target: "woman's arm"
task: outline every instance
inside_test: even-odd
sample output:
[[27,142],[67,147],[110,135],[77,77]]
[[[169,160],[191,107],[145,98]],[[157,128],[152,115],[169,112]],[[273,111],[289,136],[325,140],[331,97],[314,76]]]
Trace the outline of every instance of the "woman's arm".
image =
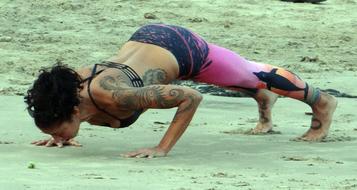
[[[166,155],[171,149],[184,132],[189,124],[198,106],[202,99],[202,95],[197,91],[187,87],[172,85],[155,85],[139,88],[130,88],[132,87],[125,88],[114,85],[103,79],[99,84],[101,88],[109,93],[115,103],[119,108],[135,110],[151,108],[169,108],[178,107],[178,108],[168,130],[156,148],[160,151],[163,151]],[[127,155],[130,157],[152,157],[156,155],[146,155],[147,149],[141,149],[146,151],[137,151]]]
[[169,85],[155,85],[142,88],[133,88],[125,90],[123,89],[113,92],[112,98],[115,100],[119,107],[126,108],[134,109],[151,108],[169,108],[178,107],[174,117],[166,133],[157,147],[163,150],[168,153],[178,140],[184,132],[189,124],[202,98],[200,93],[192,89],[185,87]]

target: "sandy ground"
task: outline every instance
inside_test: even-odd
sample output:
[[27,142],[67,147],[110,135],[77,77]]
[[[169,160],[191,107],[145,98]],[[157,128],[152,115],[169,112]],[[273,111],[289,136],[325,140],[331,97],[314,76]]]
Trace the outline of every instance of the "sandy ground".
[[[77,140],[82,143],[83,147],[48,148],[31,146],[28,142],[45,138],[33,125],[25,110],[21,98],[14,96],[1,96],[0,100],[5,109],[0,109],[0,123],[2,123],[0,150],[0,189],[103,189],[146,189],[187,190],[202,189],[206,190],[239,189],[336,189],[346,190],[357,188],[357,161],[356,157],[357,135],[356,114],[351,114],[351,110],[357,106],[357,100],[340,99],[330,136],[322,143],[297,142],[289,140],[300,135],[308,129],[310,117],[304,113],[310,111],[303,103],[286,99],[278,99],[274,112],[275,130],[282,134],[254,136],[241,134],[255,126],[257,113],[255,102],[247,98],[231,98],[210,96],[206,95],[198,112],[187,131],[167,157],[151,159],[130,159],[119,157],[120,154],[134,149],[156,145],[166,130],[175,110],[153,110],[146,112],[134,126],[124,130],[119,130],[83,125]],[[35,169],[27,168],[34,163]],[[292,106],[287,108],[286,103]]]
[[[357,79],[357,10],[357,0],[330,0],[320,5],[281,2],[277,0],[172,0],[120,0],[94,1],[56,0],[47,1],[37,0],[22,1],[18,0],[0,0],[0,94],[6,95],[23,94],[31,83],[41,67],[49,66],[59,60],[73,67],[94,64],[115,55],[120,46],[128,39],[133,32],[146,23],[156,23],[160,22],[181,25],[191,29],[204,37],[208,41],[232,49],[248,59],[285,67],[293,71],[313,85],[325,89],[330,87],[349,94],[357,94],[357,90],[352,82]],[[153,19],[147,19],[143,16],[149,13]]]
[[[96,63],[113,56],[134,31],[143,24],[161,22],[185,26],[200,34],[208,41],[231,49],[252,60],[269,63],[290,69],[313,85],[326,89],[331,88],[357,96],[356,82],[357,78],[357,0],[328,0],[320,5],[287,3],[276,0],[129,0],[96,1],[54,0],[49,1],[35,0],[24,1],[16,0],[0,0],[0,125],[2,129],[0,139],[0,189],[142,189],[147,188],[185,190],[192,189],[357,189],[357,155],[356,148],[357,130],[355,109],[357,105],[356,99],[339,99],[339,104],[330,137],[324,143],[302,143],[288,140],[307,131],[310,118],[304,114],[309,109],[299,102],[280,99],[274,111],[274,121],[280,134],[260,136],[249,136],[241,133],[255,126],[257,114],[254,101],[245,99],[206,96],[190,128],[167,158],[155,159],[126,159],[119,157],[120,153],[156,144],[160,139],[173,115],[173,111],[155,110],[145,113],[135,125],[127,130],[114,130],[84,125],[78,139],[85,147],[60,149],[33,147],[28,142],[46,137],[38,131],[25,111],[22,97],[35,77],[39,69],[61,61],[75,68]],[[27,168],[33,162],[35,169]]]

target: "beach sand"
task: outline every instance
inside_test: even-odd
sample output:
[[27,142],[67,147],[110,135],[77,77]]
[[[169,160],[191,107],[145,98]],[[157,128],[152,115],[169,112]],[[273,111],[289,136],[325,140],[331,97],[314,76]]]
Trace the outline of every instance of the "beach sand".
[[174,109],[166,110],[151,110],[143,114],[139,120],[131,127],[121,130],[83,125],[77,139],[84,147],[47,148],[30,145],[31,141],[47,138],[34,128],[31,119],[27,116],[21,96],[1,96],[0,100],[5,109],[0,110],[0,120],[2,124],[0,150],[0,179],[1,189],[100,189],[149,189],[188,190],[202,189],[206,190],[237,189],[357,189],[357,161],[356,157],[357,135],[357,127],[356,114],[351,112],[357,105],[357,101],[340,98],[338,107],[330,135],[325,142],[314,143],[290,141],[307,131],[311,117],[304,113],[310,111],[308,107],[302,103],[284,98],[279,99],[273,114],[275,126],[274,131],[281,132],[273,135],[245,135],[244,132],[254,127],[257,114],[256,104],[252,99],[219,97],[205,95],[197,114],[184,135],[167,157],[150,159],[133,159],[120,157],[120,154],[140,148],[155,146],[163,135],[175,111]]
[[41,69],[60,61],[74,68],[97,63],[113,56],[134,31],[144,24],[160,22],[184,26],[198,33],[208,41],[232,49],[248,59],[288,68],[314,86],[324,89],[334,89],[352,95],[357,95],[356,83],[357,79],[357,0],[328,0],[320,5],[300,3],[289,3],[276,0],[138,0],[88,1],[62,0],[40,1],[0,0],[0,121],[1,125],[0,148],[0,189],[145,189],[149,188],[182,190],[199,189],[357,189],[357,153],[356,148],[357,130],[356,99],[340,98],[330,135],[325,142],[313,143],[289,141],[293,138],[303,134],[308,128],[311,116],[305,114],[310,109],[300,102],[284,98],[279,99],[273,111],[274,129],[282,133],[254,136],[243,133],[256,125],[257,114],[256,104],[252,99],[221,97],[205,95],[204,100],[187,131],[167,157],[154,159],[127,159],[120,157],[120,153],[148,146],[155,146],[161,138],[173,116],[175,110],[149,110],[131,128],[119,130],[83,125],[78,139],[84,146],[80,148],[67,147],[62,149],[30,146],[31,141],[46,138],[35,126],[25,110],[23,96]]

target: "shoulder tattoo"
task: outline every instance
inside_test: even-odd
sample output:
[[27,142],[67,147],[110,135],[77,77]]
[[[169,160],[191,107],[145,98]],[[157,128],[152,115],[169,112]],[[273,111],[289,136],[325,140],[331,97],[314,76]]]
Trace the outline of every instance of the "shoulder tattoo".
[[162,84],[164,84],[167,80],[167,74],[165,70],[161,69],[150,69],[144,73],[143,78],[144,85]]
[[101,79],[99,83],[101,87],[105,90],[110,90],[108,91],[114,90],[121,87],[120,86],[124,83],[125,84],[127,83],[127,79],[124,77],[120,75],[116,75],[118,76],[106,76]]

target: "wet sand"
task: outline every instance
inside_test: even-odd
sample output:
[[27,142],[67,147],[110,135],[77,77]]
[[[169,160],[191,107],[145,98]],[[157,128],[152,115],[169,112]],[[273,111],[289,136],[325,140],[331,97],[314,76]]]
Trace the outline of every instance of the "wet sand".
[[355,84],[357,80],[357,0],[328,0],[320,5],[287,3],[276,0],[187,0],[145,1],[141,0],[81,1],[54,0],[50,1],[4,1],[0,2],[0,122],[2,127],[0,141],[0,189],[141,189],[148,188],[182,190],[195,189],[351,189],[357,189],[357,160],[356,148],[357,130],[356,99],[340,98],[330,135],[323,143],[294,142],[289,140],[302,134],[309,128],[310,116],[304,113],[310,111],[303,103],[280,98],[273,112],[276,134],[253,136],[244,133],[254,127],[258,115],[254,101],[250,99],[221,97],[204,95],[204,100],[188,130],[167,157],[155,159],[127,159],[119,157],[120,153],[154,145],[159,142],[176,110],[149,110],[131,128],[119,130],[83,125],[78,139],[84,146],[80,148],[67,147],[62,149],[35,147],[28,142],[45,138],[34,125],[26,112],[22,96],[31,84],[40,68],[47,67],[59,61],[75,68],[100,62],[116,54],[119,48],[140,25],[160,22],[185,26],[198,33],[208,41],[231,49],[251,60],[268,63],[288,68],[313,85],[325,89],[332,88],[351,95],[357,95]]

